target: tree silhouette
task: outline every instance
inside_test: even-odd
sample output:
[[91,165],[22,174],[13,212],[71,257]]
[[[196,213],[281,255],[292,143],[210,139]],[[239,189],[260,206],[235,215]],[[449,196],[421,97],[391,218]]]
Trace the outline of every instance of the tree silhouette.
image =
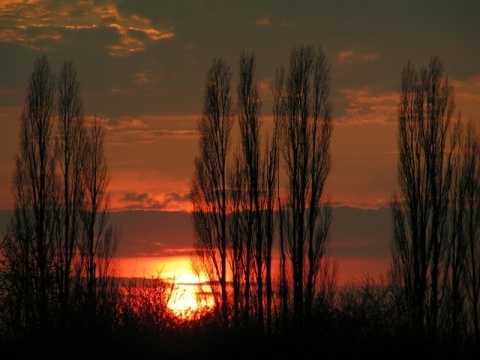
[[73,264],[74,258],[77,254],[81,233],[81,227],[80,218],[83,207],[84,189],[84,184],[82,180],[82,175],[84,171],[85,156],[85,129],[83,109],[83,103],[80,93],[80,88],[75,67],[72,61],[64,61],[58,80],[58,97],[57,101],[58,117],[58,135],[56,139],[56,152],[59,156],[60,182],[62,188],[59,195],[60,228],[62,232],[58,237],[57,254],[57,273],[59,277],[59,292],[62,322],[66,322],[69,310],[69,303],[72,291],[71,286],[71,281],[73,274]]
[[19,321],[14,326],[20,331],[32,332],[49,327],[49,300],[52,294],[50,285],[53,280],[53,270],[52,263],[55,235],[55,218],[58,198],[57,181],[55,174],[55,157],[53,136],[55,116],[55,78],[47,58],[43,56],[36,59],[29,83],[26,102],[20,117],[20,136],[19,151],[16,157],[16,165],[12,183],[15,211],[2,247],[6,262],[6,268],[12,289],[13,317]]
[[[332,106],[330,102],[329,68],[321,48],[298,46],[291,49],[288,67],[279,67],[271,84],[273,127],[264,137],[260,112],[262,103],[255,78],[255,55],[240,52],[236,110],[232,108],[230,68],[221,57],[214,59],[205,79],[202,116],[198,123],[200,138],[191,187],[196,254],[193,265],[206,274],[217,306],[192,319],[176,319],[167,308],[175,286],[164,279],[131,279],[125,287],[118,284],[114,258],[121,231],[110,222],[108,185],[110,178],[105,148],[106,132],[102,120],[85,118],[75,66],[72,61],[65,61],[56,80],[46,57],[37,57],[29,82],[26,100],[20,116],[19,146],[12,181],[15,209],[0,245],[0,343],[21,356],[33,350],[35,357],[63,355],[72,350],[97,357],[158,355],[165,357],[230,354],[240,357],[255,355],[282,356],[293,349],[298,356],[320,349],[338,351],[341,355],[410,354],[412,338],[423,346],[418,354],[454,358],[478,357],[480,346],[479,314],[480,274],[480,138],[472,121],[453,120],[454,94],[441,61],[433,56],[428,65],[417,70],[408,62],[401,75],[398,121],[398,179],[401,192],[393,194],[391,205],[393,236],[389,282],[366,279],[338,288],[336,282],[337,265],[329,255],[329,230],[334,210],[323,190],[331,166]],[[239,138],[231,154],[234,119],[238,119]],[[277,252],[280,267],[274,268]]]
[[463,189],[459,196],[462,205],[466,210],[466,215],[461,217],[461,230],[466,238],[466,280],[467,302],[470,305],[467,312],[470,316],[474,342],[476,349],[480,349],[480,273],[480,198],[480,138],[472,123],[470,121],[466,128],[466,142],[462,166],[462,175],[460,183]]
[[230,69],[223,59],[215,58],[205,80],[203,103],[203,114],[198,124],[198,129],[200,133],[200,153],[195,160],[195,174],[192,182],[191,193],[195,234],[195,246],[201,262],[213,285],[217,280],[220,286],[221,311],[224,327],[228,326],[227,259],[228,234],[227,223],[227,156],[231,141],[231,132],[233,121],[232,101],[230,93],[231,73]]
[[14,212],[0,247],[0,277],[2,281],[1,301],[4,306],[3,320],[9,324],[9,335],[15,338],[38,336],[44,338],[58,331],[64,337],[74,328],[84,321],[96,320],[100,308],[95,300],[98,295],[102,296],[104,306],[112,306],[117,291],[112,262],[120,236],[108,221],[108,197],[106,191],[109,176],[104,151],[104,139],[105,131],[102,124],[95,119],[93,126],[87,126],[84,120],[82,100],[74,64],[70,61],[64,61],[57,83],[46,56],[36,58],[27,93],[27,100],[20,117],[20,139],[12,185],[14,200]]
[[439,311],[445,279],[447,244],[447,220],[449,201],[449,195],[454,167],[452,155],[458,141],[457,133],[452,131],[451,118],[454,108],[454,99],[453,90],[444,72],[443,63],[436,57],[432,57],[427,68],[421,68],[418,72],[410,62],[404,68],[402,74],[398,122],[398,144],[399,150],[398,179],[402,195],[394,195],[391,206],[394,232],[393,263],[405,292],[412,323],[417,339],[423,340],[426,336],[435,341],[437,336]]
[[246,237],[245,290],[245,311],[249,313],[250,303],[250,286],[251,272],[255,273],[256,281],[255,286],[256,290],[257,304],[256,308],[257,322],[260,327],[260,332],[263,332],[264,314],[263,300],[264,296],[264,265],[263,261],[264,243],[262,216],[261,181],[262,173],[260,148],[261,144],[260,131],[261,124],[260,120],[261,100],[258,93],[258,89],[255,79],[255,58],[253,54],[248,55],[244,52],[240,53],[239,82],[237,87],[238,101],[238,114],[241,137],[240,141],[243,167],[239,170],[245,174],[245,183],[246,187],[243,211],[246,217],[246,226],[245,233]]
[[452,184],[449,195],[450,199],[448,224],[449,234],[447,252],[448,273],[445,290],[445,317],[444,331],[452,349],[456,352],[461,349],[471,334],[473,343],[479,345],[478,322],[478,306],[479,292],[478,288],[479,260],[480,199],[479,199],[480,171],[480,139],[471,120],[464,124],[458,120],[455,130],[459,139],[457,146],[453,151],[454,167],[452,174]]
[[[279,194],[278,188],[279,152],[279,130],[278,117],[274,115],[274,121],[271,139],[267,139],[267,144],[265,149],[264,162],[262,174],[262,186],[264,197],[263,213],[264,217],[262,221],[265,235],[265,248],[264,253],[266,292],[266,327],[268,336],[272,336],[274,301],[274,280],[272,272],[273,268],[273,254],[274,242],[277,234],[278,218],[277,214],[280,207],[278,198]],[[276,108],[274,104],[274,112]]]
[[248,231],[247,231],[249,215],[245,216],[245,204],[246,180],[245,165],[241,156],[236,148],[233,162],[230,166],[228,176],[228,185],[230,189],[229,214],[228,220],[230,241],[230,253],[229,260],[232,277],[232,292],[233,324],[234,328],[238,330],[241,324],[241,320],[248,321],[249,311],[249,305],[250,272],[247,264],[251,265],[251,247],[248,251]]
[[313,46],[298,46],[291,49],[288,70],[282,70],[278,73],[276,89],[277,108],[274,112],[280,120],[281,134],[281,147],[288,184],[288,198],[283,211],[285,218],[284,224],[286,231],[286,247],[290,259],[293,287],[293,309],[295,322],[302,328],[305,317],[310,320],[320,266],[325,254],[331,218],[331,207],[323,197],[323,188],[331,166],[331,157],[330,146],[332,130],[331,105],[329,101],[330,82],[329,77],[329,67],[321,49],[315,50]]
[[[228,316],[226,287],[228,270],[224,266],[228,261],[233,287],[233,319],[236,329],[240,324],[240,314],[245,325],[251,322],[251,315],[255,316],[255,323],[260,334],[271,333],[274,298],[274,280],[272,274],[272,263],[275,238],[280,242],[280,299],[282,299],[284,319],[288,318],[290,298],[289,288],[293,288],[294,318],[300,329],[304,324],[304,319],[311,319],[315,302],[322,291],[332,291],[333,287],[329,285],[333,278],[326,247],[331,219],[331,207],[322,190],[331,165],[330,144],[332,129],[329,95],[329,68],[320,48],[317,53],[312,46],[300,46],[291,50],[289,71],[286,75],[282,66],[272,86],[274,123],[272,136],[266,143],[262,154],[260,110],[261,102],[255,80],[255,56],[240,53],[238,96],[239,144],[232,158],[227,158],[230,132],[233,124],[230,95],[230,70],[223,60],[215,59],[208,73],[205,87],[203,116],[199,123],[200,137],[200,154],[196,160],[191,195],[196,238],[197,262],[202,264],[213,285],[220,284],[218,292],[224,320]],[[285,202],[279,199],[279,173],[280,153],[282,153],[288,180],[288,196]],[[287,252],[290,260],[286,261]]]
[[83,182],[85,194],[83,201],[82,214],[83,232],[80,244],[80,254],[81,258],[79,272],[86,283],[86,303],[89,310],[89,320],[94,322],[100,299],[103,304],[107,303],[110,296],[115,287],[111,277],[115,272],[113,260],[120,238],[120,230],[109,222],[109,198],[107,189],[110,178],[107,161],[104,149],[105,129],[99,119],[95,117],[86,134],[85,145]]

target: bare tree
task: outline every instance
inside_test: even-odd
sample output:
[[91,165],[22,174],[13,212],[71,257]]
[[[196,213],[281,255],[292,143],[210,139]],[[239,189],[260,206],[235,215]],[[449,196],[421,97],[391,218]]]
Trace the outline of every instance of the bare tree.
[[274,125],[271,139],[269,143],[267,138],[267,145],[265,150],[264,167],[262,181],[262,187],[265,199],[262,207],[264,216],[263,224],[265,235],[265,248],[264,253],[266,292],[266,329],[268,337],[272,334],[273,318],[274,285],[273,282],[273,251],[275,235],[278,222],[278,212],[279,208],[278,193],[278,189],[279,149],[279,132],[278,119],[274,115]]
[[[393,262],[405,291],[413,327],[417,337],[422,342],[426,335],[435,341],[437,334],[438,316],[441,303],[445,267],[446,241],[447,237],[446,224],[450,187],[453,168],[452,159],[452,150],[457,145],[448,141],[451,130],[451,118],[454,108],[454,97],[453,90],[444,71],[443,63],[436,57],[432,57],[427,68],[421,68],[418,72],[410,62],[403,69],[401,83],[398,122],[398,145],[399,149],[398,178],[400,189],[400,195],[394,194],[391,207],[394,232],[393,251]],[[451,137],[451,141],[457,141],[457,137]]]
[[2,295],[5,317],[11,325],[13,337],[20,337],[34,335],[45,339],[50,330],[61,329],[60,335],[67,334],[65,327],[72,327],[75,311],[84,312],[84,299],[88,298],[90,315],[95,316],[98,293],[111,312],[116,292],[113,257],[119,240],[119,232],[108,221],[108,196],[106,192],[109,177],[104,150],[105,128],[96,120],[86,133],[82,102],[75,67],[71,61],[64,61],[57,82],[47,59],[44,55],[36,59],[27,92],[27,99],[20,118],[20,141],[12,183],[15,209],[4,238],[0,244],[0,270],[4,288]]
[[454,125],[450,137],[450,143],[456,147],[451,149],[452,153],[451,161],[452,167],[450,192],[448,195],[450,199],[448,208],[446,229],[448,233],[448,238],[445,250],[446,254],[446,261],[444,274],[445,280],[441,279],[445,308],[439,315],[439,329],[443,331],[452,348],[457,351],[461,341],[465,340],[466,322],[466,297],[467,285],[466,280],[467,258],[467,229],[465,221],[470,216],[470,210],[467,205],[469,189],[473,179],[472,164],[475,160],[472,156],[470,134],[466,133],[463,124],[458,120]]
[[456,125],[456,132],[460,137],[457,147],[453,149],[455,164],[452,175],[451,200],[449,223],[450,227],[450,240],[447,251],[448,259],[448,269],[445,317],[447,321],[444,330],[453,350],[458,352],[471,334],[475,344],[479,345],[479,329],[478,316],[479,286],[478,282],[480,270],[479,265],[480,193],[480,140],[472,121],[464,125],[458,121]]
[[265,195],[265,216],[264,220],[265,238],[266,294],[266,318],[267,336],[272,334],[274,303],[273,305],[274,297],[273,266],[273,251],[275,238],[278,239],[279,274],[278,279],[278,285],[280,302],[283,310],[281,318],[286,321],[287,317],[287,300],[288,288],[285,270],[286,270],[283,224],[283,217],[282,204],[280,200],[279,162],[280,158],[280,135],[282,117],[285,112],[284,108],[285,104],[283,97],[284,93],[284,69],[282,65],[281,70],[277,70],[273,81],[271,87],[273,102],[272,110],[273,118],[273,129],[271,138],[266,147],[262,184]]
[[47,328],[49,324],[49,300],[52,294],[53,269],[52,265],[55,228],[55,216],[57,199],[53,134],[55,115],[54,97],[55,93],[55,78],[47,58],[43,56],[36,59],[29,83],[26,102],[20,117],[20,139],[19,148],[16,158],[16,166],[12,183],[12,191],[14,198],[15,213],[10,224],[9,230],[2,247],[3,254],[6,260],[6,268],[12,281],[11,286],[17,303],[14,315],[19,322],[18,326],[30,331]]
[[286,109],[285,92],[285,70],[283,65],[276,71],[274,80],[272,84],[272,88],[273,106],[272,110],[275,127],[275,132],[277,136],[275,140],[277,163],[275,166],[277,167],[277,195],[278,217],[279,265],[279,294],[281,306],[281,315],[280,315],[282,326],[286,326],[288,318],[289,306],[288,296],[290,291],[287,273],[286,237],[285,225],[287,212],[284,204],[280,198],[279,165],[278,160],[280,150],[280,144],[281,128],[282,124],[285,120]]
[[467,215],[463,219],[464,232],[467,239],[466,260],[467,264],[466,277],[467,298],[470,305],[468,312],[471,316],[471,327],[473,334],[474,343],[476,349],[480,349],[480,243],[480,138],[473,125],[469,122],[467,129],[467,142],[463,169],[465,189],[464,197],[467,210]]
[[281,119],[282,137],[281,147],[288,183],[288,196],[286,217],[287,245],[292,273],[294,318],[298,326],[303,326],[305,314],[311,314],[316,285],[315,281],[325,249],[330,223],[330,205],[322,200],[324,183],[331,167],[330,143],[332,130],[331,105],[328,99],[330,86],[329,69],[321,48],[315,50],[313,46],[297,46],[290,51],[289,66],[284,78],[285,85],[276,87],[285,91],[279,97],[277,116]]
[[307,272],[305,300],[307,319],[311,319],[313,306],[316,293],[318,276],[320,272],[321,262],[325,259],[327,243],[332,216],[330,199],[323,199],[324,185],[331,168],[331,153],[330,149],[332,132],[332,106],[329,99],[330,85],[329,68],[324,55],[320,50],[314,62],[313,77],[312,120],[309,126],[312,163],[309,170],[310,184],[309,182],[310,191],[308,208],[307,233]]
[[74,64],[70,61],[64,61],[58,80],[58,100],[57,104],[58,120],[58,135],[56,145],[56,152],[59,157],[59,166],[61,173],[61,181],[62,191],[60,201],[60,225],[63,231],[58,238],[59,242],[56,248],[57,253],[56,259],[59,281],[60,304],[62,315],[62,321],[66,321],[66,317],[69,310],[69,301],[71,294],[71,284],[73,261],[79,245],[80,227],[80,217],[83,206],[84,190],[84,183],[82,177],[84,163],[85,143],[85,130],[83,110],[83,102],[80,92],[79,82]]
[[241,137],[240,141],[243,159],[242,164],[246,179],[246,191],[245,214],[247,219],[246,224],[246,261],[245,288],[245,307],[248,314],[250,306],[250,270],[255,269],[257,305],[256,311],[257,321],[261,332],[263,332],[264,316],[263,300],[264,296],[263,253],[264,240],[262,222],[262,216],[261,181],[262,173],[260,148],[261,144],[260,132],[261,124],[260,118],[261,102],[258,91],[258,87],[255,81],[255,54],[247,54],[243,51],[240,55],[239,82],[237,87],[238,101],[238,114]]
[[[230,246],[231,248],[229,259],[232,278],[233,304],[233,325],[236,330],[240,329],[241,319],[245,319],[248,315],[247,289],[249,288],[250,280],[247,276],[250,273],[247,268],[247,264],[251,264],[247,255],[248,232],[246,229],[248,226],[248,212],[245,217],[245,198],[246,176],[244,171],[245,167],[242,161],[242,157],[236,152],[234,156],[233,163],[228,172],[228,186],[230,190],[229,213],[228,221],[229,225]],[[240,318],[241,312],[243,316]]]
[[193,206],[193,215],[195,234],[195,244],[198,256],[204,261],[207,270],[214,270],[209,274],[212,284],[218,281],[220,285],[221,305],[221,311],[224,327],[228,326],[227,259],[228,241],[227,216],[227,156],[231,141],[230,135],[233,123],[232,101],[230,93],[231,73],[230,69],[223,59],[215,58],[205,80],[203,103],[203,114],[198,124],[198,128],[200,135],[200,153],[195,160],[195,172],[191,189],[191,198]]
[[87,133],[84,160],[84,174],[83,179],[85,190],[85,196],[83,206],[83,219],[84,233],[81,246],[82,268],[86,282],[87,301],[91,318],[94,318],[98,300],[98,295],[105,297],[108,293],[111,278],[115,270],[112,263],[113,257],[118,246],[120,232],[109,220],[109,197],[107,189],[110,178],[107,161],[104,148],[105,130],[100,120],[96,116]]

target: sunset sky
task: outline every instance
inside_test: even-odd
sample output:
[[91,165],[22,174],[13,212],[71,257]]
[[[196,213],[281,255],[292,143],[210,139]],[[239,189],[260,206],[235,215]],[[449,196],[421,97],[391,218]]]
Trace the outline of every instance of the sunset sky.
[[[70,1],[0,0],[0,210],[13,208],[10,184],[18,142],[18,123],[35,57],[46,54],[54,70],[58,71],[63,60],[72,60],[76,65],[87,117],[96,115],[105,120],[107,130],[106,147],[111,176],[110,191],[113,210],[142,210],[181,211],[190,209],[188,194],[198,142],[195,122],[201,117],[203,82],[214,57],[221,57],[230,65],[232,72],[232,94],[235,95],[240,51],[254,52],[257,64],[257,78],[263,103],[261,115],[265,130],[271,123],[271,80],[281,64],[287,65],[290,48],[296,45],[321,46],[331,67],[331,100],[333,104],[332,170],[328,178],[325,191],[330,194],[335,206],[346,206],[369,210],[387,207],[393,191],[397,189],[396,176],[396,131],[397,91],[403,66],[410,60],[417,67],[427,65],[431,55],[440,57],[455,89],[457,109],[465,119],[471,119],[480,124],[480,1],[385,1],[331,0],[323,1],[140,1],[136,0]],[[161,243],[165,252],[169,249],[168,228],[173,222],[167,220],[141,239],[126,224],[140,227],[125,213],[125,238],[120,251],[122,256],[154,256],[153,247],[135,248],[133,241]],[[345,235],[343,246],[360,247],[353,240],[369,241],[367,231],[381,225],[365,220]],[[184,232],[182,240],[176,240],[176,249],[193,242],[189,216],[177,219],[176,229]],[[382,246],[384,256],[390,224],[381,224],[384,236]],[[332,242],[346,228],[336,220]],[[351,224],[347,213],[340,218]],[[362,225],[366,233],[358,237]],[[371,258],[378,256],[372,249]]]

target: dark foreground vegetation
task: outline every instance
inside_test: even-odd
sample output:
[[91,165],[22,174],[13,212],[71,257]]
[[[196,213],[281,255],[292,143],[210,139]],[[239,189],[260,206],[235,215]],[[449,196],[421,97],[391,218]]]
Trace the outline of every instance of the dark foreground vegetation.
[[[433,358],[479,358],[480,343],[480,138],[471,121],[454,118],[454,93],[440,59],[432,57],[428,66],[417,69],[409,62],[403,69],[399,94],[398,129],[398,168],[399,192],[392,195],[392,263],[384,281],[377,283],[366,277],[341,289],[337,284],[337,264],[330,254],[331,199],[323,191],[331,167],[332,105],[330,98],[330,70],[321,48],[301,45],[290,50],[289,64],[276,71],[271,87],[273,103],[271,132],[262,137],[260,115],[262,101],[255,78],[255,54],[240,53],[236,103],[231,94],[231,68],[222,58],[215,58],[205,80],[202,117],[198,122],[199,152],[195,160],[190,195],[195,236],[193,270],[207,278],[207,290],[216,306],[187,319],[175,315],[168,306],[174,286],[160,278],[123,282],[115,272],[114,257],[121,233],[109,220],[108,169],[104,147],[105,130],[101,119],[85,118],[74,63],[66,61],[56,77],[45,57],[38,58],[31,76],[25,105],[20,116],[20,139],[12,183],[15,211],[0,244],[0,338],[3,351],[34,358],[227,358],[341,355],[372,358],[422,356]],[[240,130],[234,153],[230,153],[234,123]]]
[[282,324],[275,322],[275,330],[268,336],[258,333],[258,327],[243,325],[237,329],[224,330],[220,310],[211,308],[193,314],[189,317],[177,317],[167,306],[173,286],[158,279],[119,280],[117,294],[112,294],[111,302],[103,308],[95,323],[88,323],[84,312],[80,308],[67,327],[60,328],[55,326],[12,337],[11,331],[2,326],[0,345],[3,353],[15,354],[16,358],[122,359],[208,359],[223,358],[236,359],[292,356],[296,358],[310,356],[334,356],[351,358],[361,356],[372,358],[399,358],[414,355],[442,359],[478,359],[478,350],[466,337],[459,347],[452,344],[450,335],[446,330],[438,343],[420,343],[410,330],[401,293],[382,282],[375,282],[367,277],[342,288],[336,292],[333,306],[317,305],[309,328],[296,329],[292,323]]

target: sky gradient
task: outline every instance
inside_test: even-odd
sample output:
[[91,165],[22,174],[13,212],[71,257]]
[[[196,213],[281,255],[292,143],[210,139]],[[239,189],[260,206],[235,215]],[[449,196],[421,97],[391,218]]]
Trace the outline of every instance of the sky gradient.
[[[396,174],[397,155],[396,130],[398,90],[402,68],[409,60],[417,67],[426,65],[433,54],[440,58],[455,89],[456,109],[465,118],[480,123],[480,1],[360,1],[356,0],[322,1],[124,1],[39,1],[1,0],[0,8],[0,209],[12,209],[13,203],[10,188],[18,142],[18,123],[35,57],[45,55],[57,73],[63,60],[72,60],[76,65],[86,116],[99,116],[107,127],[106,148],[111,178],[109,188],[113,210],[147,210],[182,211],[191,209],[188,194],[198,142],[196,123],[202,112],[203,82],[214,57],[221,57],[230,65],[232,72],[232,95],[236,95],[239,56],[242,51],[255,53],[257,68],[256,76],[263,102],[261,111],[264,130],[271,125],[271,82],[277,69],[288,62],[289,49],[297,45],[321,46],[331,67],[331,100],[333,104],[332,167],[325,189],[335,205],[366,209],[377,209],[388,206],[393,191],[397,189]],[[366,230],[378,225],[365,223]]]

